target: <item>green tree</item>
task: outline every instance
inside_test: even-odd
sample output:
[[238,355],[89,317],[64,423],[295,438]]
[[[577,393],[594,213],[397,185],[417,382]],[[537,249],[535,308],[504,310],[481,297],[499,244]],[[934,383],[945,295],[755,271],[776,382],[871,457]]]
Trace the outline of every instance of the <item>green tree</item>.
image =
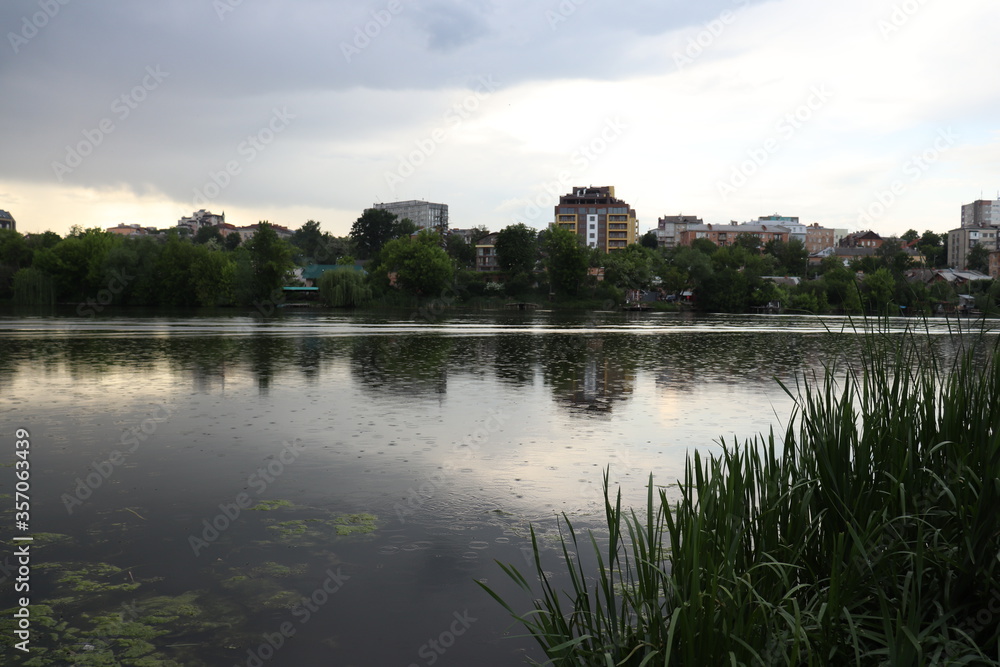
[[320,223],[313,220],[309,220],[293,233],[290,242],[306,257],[311,258],[315,258],[322,247],[324,240],[324,235],[320,228]]
[[966,257],[966,265],[968,269],[985,273],[988,271],[989,263],[989,252],[984,245],[976,243],[969,251]]
[[736,238],[735,244],[753,253],[760,253],[761,242],[759,237],[749,233],[739,233]]
[[242,237],[239,233],[231,232],[225,236],[225,240],[223,245],[227,251],[232,251],[239,247],[242,241]]
[[658,246],[658,238],[655,230],[649,230],[640,238],[640,245],[646,248],[655,250]]
[[195,244],[204,245],[214,240],[220,245],[224,243],[224,239],[218,227],[214,226],[205,226],[200,228],[195,235],[193,240]]
[[495,245],[495,251],[497,255],[497,263],[500,269],[511,275],[523,274],[530,274],[534,270],[538,253],[538,246],[537,231],[527,226],[523,223],[518,223],[504,228],[498,233]]
[[320,277],[318,286],[321,296],[330,307],[362,307],[372,300],[372,291],[366,277],[361,272],[354,269],[345,267],[326,271]]
[[550,227],[547,231],[544,241],[544,250],[546,254],[545,263],[551,285],[557,294],[573,296],[577,294],[587,275],[589,253],[586,248],[581,245],[578,235],[571,231],[557,227]]
[[764,246],[764,252],[774,257],[778,261],[775,270],[778,275],[799,276],[805,276],[808,269],[808,252],[804,244],[799,239],[792,239],[787,242],[776,240],[768,241]]
[[465,268],[472,268],[475,261],[475,250],[474,246],[466,242],[464,238],[457,234],[449,234],[446,239],[446,252],[455,262],[459,266]]
[[285,283],[287,274],[294,266],[292,259],[292,250],[289,244],[280,238],[270,224],[265,221],[260,223],[256,232],[244,245],[250,263],[251,273],[250,295],[254,301],[269,299],[273,300]]
[[885,314],[890,305],[894,294],[896,281],[889,269],[883,267],[865,276],[863,283],[865,294],[865,301],[870,311]]
[[915,229],[909,229],[900,237],[902,241],[909,243],[921,237]]
[[717,244],[706,238],[696,238],[691,243],[690,247],[706,255],[712,256],[718,248]]
[[197,253],[192,264],[192,281],[197,303],[202,306],[208,307],[226,305],[232,305],[235,301],[235,265],[229,253],[216,250]]
[[396,215],[383,209],[366,209],[362,215],[353,223],[350,233],[350,237],[359,254],[362,259],[370,259],[380,251],[386,243],[398,236],[399,228]]
[[652,279],[652,257],[654,253],[644,246],[633,244],[624,249],[603,255],[603,263],[605,270],[605,281],[614,286],[625,289],[644,289],[649,287]]
[[383,276],[394,273],[396,277],[396,285],[405,292],[419,296],[431,296],[439,293],[452,282],[454,275],[453,265],[450,258],[440,246],[439,235],[428,232],[422,232],[415,238],[408,237],[390,240],[382,249],[378,273]]

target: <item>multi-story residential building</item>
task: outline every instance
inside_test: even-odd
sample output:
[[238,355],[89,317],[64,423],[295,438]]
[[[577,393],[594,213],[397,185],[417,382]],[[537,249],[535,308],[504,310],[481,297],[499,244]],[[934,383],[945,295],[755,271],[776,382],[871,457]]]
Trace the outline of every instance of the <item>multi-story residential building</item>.
[[848,234],[841,239],[839,243],[840,247],[854,248],[859,247],[876,248],[881,247],[883,240],[878,234],[869,230]]
[[6,229],[16,231],[16,223],[11,214],[4,210],[0,210],[0,229]]
[[572,193],[561,196],[554,212],[554,224],[577,234],[587,247],[599,248],[607,252],[623,249],[628,245],[637,242],[638,224],[635,211],[625,202],[616,198],[614,186],[589,187],[574,187]]
[[793,217],[781,216],[777,214],[773,214],[768,216],[762,216],[758,218],[758,224],[777,224],[789,229],[789,241],[793,240],[797,240],[804,244],[806,243],[806,226],[800,223],[798,217]]
[[225,215],[224,211],[221,215],[214,214],[203,209],[195,212],[190,216],[180,218],[177,223],[177,227],[187,227],[192,235],[196,234],[199,229],[209,226],[217,226],[225,222]]
[[948,266],[961,271],[967,269],[967,257],[970,250],[977,245],[981,245],[989,252],[997,250],[998,230],[994,227],[962,227],[948,231],[948,255]]
[[704,224],[702,219],[696,216],[690,215],[677,215],[675,216],[664,216],[658,219],[658,225],[656,230],[654,230],[657,238],[658,247],[669,248],[676,247],[678,234],[686,230],[689,224]]
[[971,227],[1000,226],[1000,199],[995,200],[978,200],[969,204],[962,205],[961,210],[961,227]]
[[478,240],[475,246],[475,266],[477,271],[495,271],[499,270],[495,246],[496,241],[498,237],[498,233],[492,233]]
[[448,236],[459,236],[468,244],[474,246],[479,239],[487,235],[490,232],[484,232],[483,228],[478,228],[460,229],[452,228],[448,230]]
[[819,225],[819,223],[813,223],[805,228],[805,244],[807,252],[811,254],[816,253],[828,248],[832,248],[835,244],[835,230],[830,228],[826,228]]
[[740,235],[749,235],[758,239],[760,247],[771,241],[789,242],[789,229],[781,225],[746,223],[740,224],[733,222],[727,225],[702,224],[698,225],[692,224],[687,225],[687,229],[678,235],[678,245],[690,246],[695,239],[702,238],[708,239],[719,246],[732,246]]
[[409,219],[420,229],[432,229],[443,233],[447,232],[449,223],[448,204],[432,203],[420,200],[408,200],[404,201],[373,204],[372,208],[388,211],[396,215],[398,220]]

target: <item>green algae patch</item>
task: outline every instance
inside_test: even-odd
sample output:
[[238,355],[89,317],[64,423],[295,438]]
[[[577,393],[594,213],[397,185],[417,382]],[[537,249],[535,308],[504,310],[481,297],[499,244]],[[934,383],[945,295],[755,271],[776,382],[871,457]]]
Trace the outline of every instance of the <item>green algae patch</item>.
[[377,516],[367,513],[361,513],[355,514],[340,515],[334,519],[334,525],[337,535],[369,534],[376,530]]
[[121,568],[105,563],[75,563],[71,564],[63,564],[64,570],[56,581],[77,593],[105,593],[137,590],[140,584],[133,581],[126,581],[127,573]]
[[54,544],[64,544],[73,541],[73,538],[68,535],[57,533],[32,533],[33,538],[32,543],[33,548],[38,548]]
[[264,500],[249,509],[255,511],[271,511],[286,507],[292,507],[293,503],[287,500],[281,499],[276,500]]

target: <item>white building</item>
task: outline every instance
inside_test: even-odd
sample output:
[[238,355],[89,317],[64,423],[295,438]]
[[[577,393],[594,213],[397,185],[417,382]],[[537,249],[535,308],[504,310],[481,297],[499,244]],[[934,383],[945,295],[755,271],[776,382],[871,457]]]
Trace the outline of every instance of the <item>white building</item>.
[[442,232],[448,232],[448,204],[432,203],[420,200],[408,200],[406,201],[373,204],[372,208],[389,211],[397,216],[397,220],[409,219],[420,229],[432,229]]

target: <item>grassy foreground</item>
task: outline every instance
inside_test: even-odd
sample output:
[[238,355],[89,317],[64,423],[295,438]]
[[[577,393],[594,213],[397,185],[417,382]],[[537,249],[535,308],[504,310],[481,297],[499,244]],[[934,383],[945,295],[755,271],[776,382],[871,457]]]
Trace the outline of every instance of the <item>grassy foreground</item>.
[[[772,432],[739,446],[723,442],[723,454],[688,457],[679,501],[672,503],[650,483],[645,511],[625,510],[604,483],[608,540],[578,535],[566,516],[562,547],[570,582],[566,591],[556,590],[545,568],[532,530],[537,585],[510,564],[500,566],[534,601],[534,609],[522,614],[484,585],[487,591],[530,631],[554,665],[1000,665],[1000,350],[979,335],[948,361],[933,352],[934,343],[910,336],[866,333],[864,351],[853,368],[828,368],[824,376],[789,391],[797,404],[782,439]],[[596,559],[596,571],[588,571],[579,555],[585,549]]]

